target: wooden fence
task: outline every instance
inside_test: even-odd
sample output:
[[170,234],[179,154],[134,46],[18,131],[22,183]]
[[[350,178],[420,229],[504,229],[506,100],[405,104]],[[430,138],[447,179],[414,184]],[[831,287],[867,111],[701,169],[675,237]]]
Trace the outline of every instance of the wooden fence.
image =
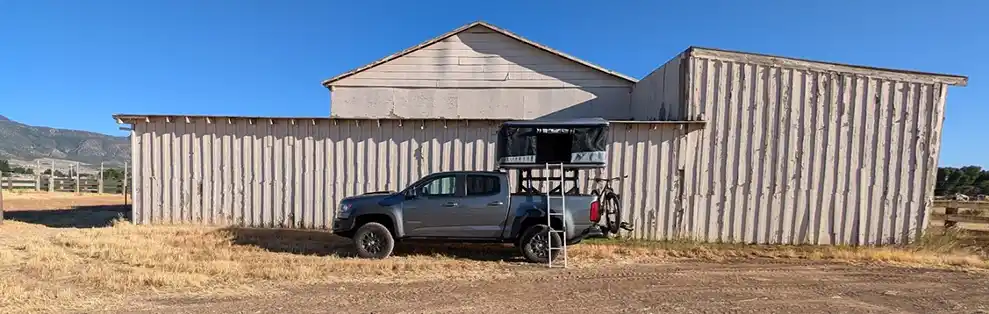
[[0,177],[0,189],[11,190],[17,189],[56,192],[95,193],[99,193],[122,194],[127,187],[125,182],[121,180],[106,180],[102,181],[98,178],[83,177],[78,179],[65,177],[63,178],[50,178],[44,175],[40,178],[28,177]]
[[985,231],[989,231],[989,202],[979,201],[935,200],[933,207],[934,207],[930,217],[931,221],[942,221],[945,228],[956,228]]

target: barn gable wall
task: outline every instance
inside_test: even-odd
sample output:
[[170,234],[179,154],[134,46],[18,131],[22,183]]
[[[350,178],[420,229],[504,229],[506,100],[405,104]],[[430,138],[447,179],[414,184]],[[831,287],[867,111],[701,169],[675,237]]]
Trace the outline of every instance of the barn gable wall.
[[483,26],[474,26],[454,35],[394,59],[343,78],[331,84],[331,116],[345,118],[438,118],[485,119],[531,119],[543,117],[565,118],[580,117],[601,117],[611,119],[630,119],[629,107],[632,82],[600,71],[537,48]]

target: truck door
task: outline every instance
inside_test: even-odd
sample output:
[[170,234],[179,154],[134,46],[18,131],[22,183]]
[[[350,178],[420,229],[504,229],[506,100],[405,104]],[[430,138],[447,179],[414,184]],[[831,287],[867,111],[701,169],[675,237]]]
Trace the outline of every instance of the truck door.
[[455,220],[449,214],[460,207],[458,195],[464,193],[458,193],[458,183],[456,174],[442,174],[425,179],[413,186],[411,198],[402,202],[404,227],[407,236],[418,237],[460,237],[460,225],[454,224]]
[[489,174],[466,174],[465,179],[466,193],[461,199],[461,207],[455,215],[463,226],[462,232],[466,237],[475,238],[496,238],[501,236],[508,208],[509,191],[504,188],[508,184],[502,184],[502,176]]

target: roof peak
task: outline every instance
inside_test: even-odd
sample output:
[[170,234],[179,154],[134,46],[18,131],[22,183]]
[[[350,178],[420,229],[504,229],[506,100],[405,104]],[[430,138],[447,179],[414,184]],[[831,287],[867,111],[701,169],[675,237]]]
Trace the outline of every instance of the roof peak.
[[408,54],[465,31],[476,26],[482,26],[535,48],[555,55],[618,78],[635,84],[638,80],[629,76],[604,68],[600,66],[548,47],[530,40],[483,20],[475,20],[431,39],[425,41],[421,43],[375,61],[371,63],[351,70],[321,82],[324,87],[329,87],[334,82],[369,69]]

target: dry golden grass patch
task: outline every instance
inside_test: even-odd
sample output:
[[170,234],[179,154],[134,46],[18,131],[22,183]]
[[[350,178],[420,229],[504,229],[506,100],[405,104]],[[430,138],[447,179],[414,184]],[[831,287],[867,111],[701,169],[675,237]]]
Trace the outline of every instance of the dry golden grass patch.
[[[0,310],[14,312],[49,311],[68,309],[91,311],[131,302],[149,294],[160,294],[207,297],[277,292],[280,285],[362,282],[398,282],[454,279],[489,280],[514,276],[541,266],[519,267],[516,249],[502,245],[399,245],[394,256],[381,260],[354,259],[349,241],[324,232],[187,226],[139,226],[118,219],[108,227],[85,229],[61,229],[7,220],[0,229]],[[570,247],[572,265],[583,267],[629,263],[660,263],[677,258],[728,261],[757,258],[825,260],[848,262],[867,262],[944,267],[989,268],[985,254],[967,244],[964,233],[953,232],[944,237],[933,233],[918,244],[898,247],[868,248],[864,247],[762,246],[727,244],[707,244],[685,241],[656,242],[609,240],[592,240]]]
[[383,260],[370,261],[333,254],[325,255],[272,252],[259,246],[238,244],[237,231],[193,226],[138,226],[125,222],[117,222],[106,228],[54,230],[41,226],[8,221],[0,229],[0,295],[0,308],[22,311],[48,310],[54,308],[82,308],[86,309],[111,304],[122,299],[119,295],[131,296],[142,293],[186,293],[200,295],[250,294],[262,287],[283,283],[302,284],[351,282],[396,282],[439,279],[490,279],[510,276],[511,272],[497,263],[423,255],[399,256]]
[[662,242],[627,240],[591,240],[586,243],[572,247],[571,252],[575,260],[604,260],[639,263],[672,258],[683,258],[716,261],[731,261],[754,258],[773,259],[791,259],[814,260],[854,263],[878,263],[922,267],[948,267],[989,270],[989,258],[984,247],[985,243],[975,239],[968,232],[960,230],[951,230],[946,233],[930,232],[918,243],[895,246],[822,246],[800,245],[762,245],[703,243],[688,241],[666,241]]

